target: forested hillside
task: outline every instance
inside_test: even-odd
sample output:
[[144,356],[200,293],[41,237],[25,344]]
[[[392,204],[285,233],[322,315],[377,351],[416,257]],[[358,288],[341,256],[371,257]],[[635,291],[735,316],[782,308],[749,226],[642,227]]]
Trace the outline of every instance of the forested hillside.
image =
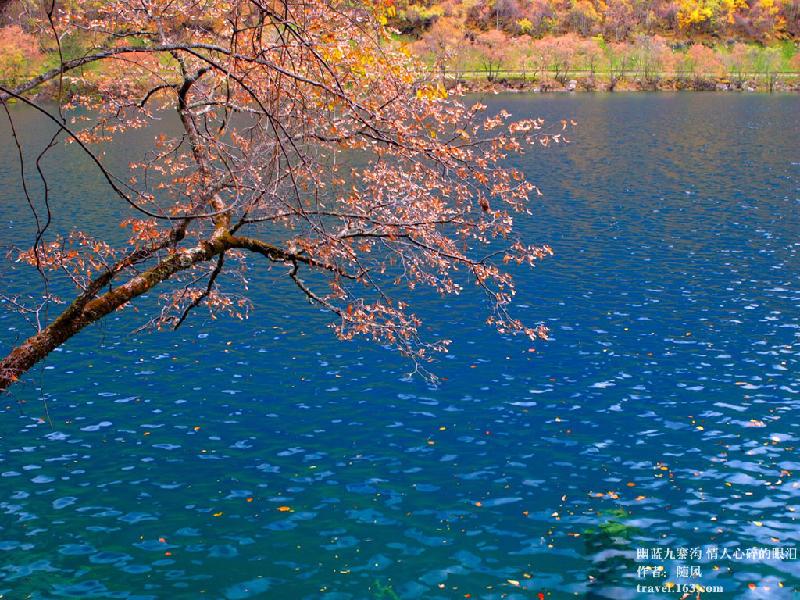
[[[448,82],[461,81],[475,87],[481,81],[526,87],[535,83],[540,90],[559,89],[778,89],[797,88],[800,80],[800,0],[363,0],[365,6],[376,12],[392,34],[395,42],[420,58],[423,64]],[[13,83],[46,63],[58,64],[59,52],[66,57],[78,56],[96,43],[87,37],[72,35],[63,37],[57,47],[47,24],[45,0],[0,0],[0,80]]]
[[436,24],[444,22],[468,33],[498,30],[513,36],[528,36],[534,38],[571,33],[586,37],[598,35],[609,41],[631,40],[640,35],[659,35],[683,41],[700,40],[726,40],[767,42],[800,37],[800,0],[608,0],[473,0],[417,1],[397,0],[390,23],[404,33],[413,36],[422,36]]
[[543,90],[565,86],[569,80],[586,89],[635,87],[639,89],[667,88],[680,89],[776,89],[796,81],[800,65],[797,43],[800,33],[800,0],[575,0],[449,0],[438,2],[396,0],[387,12],[387,21],[421,58],[455,78],[484,78],[491,80],[541,81]]

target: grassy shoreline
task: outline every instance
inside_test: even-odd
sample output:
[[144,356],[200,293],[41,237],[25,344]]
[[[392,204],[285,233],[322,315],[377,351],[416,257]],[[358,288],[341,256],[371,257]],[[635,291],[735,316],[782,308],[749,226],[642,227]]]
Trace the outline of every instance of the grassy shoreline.
[[590,74],[574,72],[563,74],[550,72],[536,74],[507,71],[489,75],[485,72],[475,72],[453,74],[429,73],[428,79],[449,88],[459,85],[468,91],[483,92],[503,91],[508,92],[554,93],[585,92],[634,92],[677,91],[764,93],[800,92],[800,73],[774,73],[763,75],[752,74],[745,77],[724,77],[687,75],[671,73],[656,74],[646,78],[638,76],[623,77],[608,73],[596,73]]

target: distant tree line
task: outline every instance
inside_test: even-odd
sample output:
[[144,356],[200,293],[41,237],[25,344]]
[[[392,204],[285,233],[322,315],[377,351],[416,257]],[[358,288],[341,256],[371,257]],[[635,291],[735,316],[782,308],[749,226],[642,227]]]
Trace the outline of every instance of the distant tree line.
[[490,80],[510,71],[529,79],[553,79],[563,84],[570,75],[578,71],[590,78],[601,74],[607,78],[652,80],[665,76],[678,79],[699,80],[704,79],[727,80],[734,85],[742,85],[748,77],[755,75],[771,79],[783,72],[800,73],[800,55],[792,43],[770,46],[763,46],[738,42],[711,46],[698,43],[677,43],[661,36],[641,35],[630,41],[607,41],[600,36],[584,38],[573,33],[536,39],[525,37],[513,37],[503,31],[494,29],[479,33],[471,40],[464,37],[463,32],[445,18],[436,23],[412,47],[419,56],[456,78],[462,73],[480,71]]

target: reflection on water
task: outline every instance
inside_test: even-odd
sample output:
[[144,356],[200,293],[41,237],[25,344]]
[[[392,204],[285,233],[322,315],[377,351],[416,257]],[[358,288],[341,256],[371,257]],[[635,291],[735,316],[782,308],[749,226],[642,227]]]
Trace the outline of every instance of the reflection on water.
[[[176,334],[132,335],[142,317],[128,310],[73,340],[33,374],[44,389],[53,429],[32,385],[21,386],[5,401],[0,428],[0,593],[12,598],[434,598],[624,598],[663,597],[636,593],[637,566],[660,563],[636,560],[636,549],[800,547],[798,430],[800,333],[800,126],[797,96],[643,95],[559,97],[500,96],[489,100],[492,109],[506,108],[517,116],[572,117],[580,123],[572,144],[524,156],[523,167],[547,194],[530,219],[519,223],[533,241],[551,243],[557,254],[532,272],[520,272],[519,314],[549,323],[554,339],[531,352],[522,340],[500,338],[482,323],[480,293],[454,299],[418,298],[432,328],[454,338],[453,353],[434,368],[444,381],[437,388],[406,377],[409,365],[382,348],[334,342],[323,314],[303,302],[278,275],[260,274],[253,283],[256,311],[246,323],[196,319]],[[724,598],[789,598],[800,580],[798,560],[709,560],[666,562],[673,582],[677,565],[700,565],[703,584],[725,586]],[[118,211],[82,160],[69,153],[50,163],[55,200],[67,215],[56,226],[88,220],[97,229]],[[12,147],[0,147],[0,222],[4,244],[23,241],[26,233]],[[15,317],[0,316],[0,348],[6,349],[26,331]],[[29,114],[17,111],[31,145],[48,141]],[[23,274],[5,265],[3,286],[20,288]]]

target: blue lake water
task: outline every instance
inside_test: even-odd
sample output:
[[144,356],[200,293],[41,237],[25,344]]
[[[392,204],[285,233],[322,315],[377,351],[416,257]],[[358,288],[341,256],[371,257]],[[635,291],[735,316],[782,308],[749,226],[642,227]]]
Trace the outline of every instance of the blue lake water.
[[[363,343],[339,343],[325,326],[329,317],[306,303],[280,275],[256,272],[251,287],[256,307],[248,321],[211,320],[201,311],[176,333],[136,334],[146,315],[127,309],[72,340],[31,373],[31,380],[2,398],[0,421],[0,597],[11,598],[243,599],[480,598],[661,598],[635,589],[637,584],[696,583],[725,589],[702,597],[790,599],[800,586],[800,561],[789,552],[800,547],[800,370],[800,96],[639,95],[497,96],[486,100],[492,110],[579,121],[569,144],[527,154],[519,162],[545,195],[518,225],[529,241],[552,244],[556,254],[531,271],[519,271],[518,316],[549,325],[553,338],[532,352],[523,340],[502,337],[485,325],[481,294],[473,290],[453,300],[419,295],[419,307],[432,331],[453,338],[452,352],[431,367],[443,380],[436,386],[406,375],[411,366],[395,353]],[[115,230],[121,213],[87,162],[69,149],[46,159],[61,230],[76,222],[96,231]],[[0,151],[0,240],[4,246],[30,239],[14,152],[4,121]],[[46,143],[47,127],[18,107],[14,113],[31,153]],[[0,313],[0,352],[29,332],[17,316]],[[31,281],[30,271],[3,264],[3,290],[20,290]],[[136,150],[136,138],[112,159],[124,164]],[[636,569],[664,566],[664,579]]]

